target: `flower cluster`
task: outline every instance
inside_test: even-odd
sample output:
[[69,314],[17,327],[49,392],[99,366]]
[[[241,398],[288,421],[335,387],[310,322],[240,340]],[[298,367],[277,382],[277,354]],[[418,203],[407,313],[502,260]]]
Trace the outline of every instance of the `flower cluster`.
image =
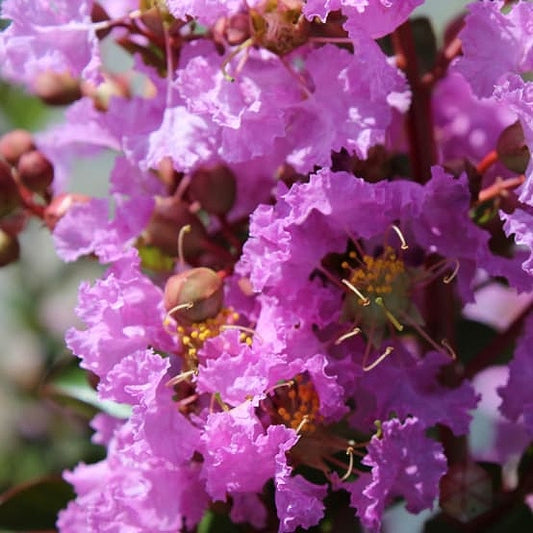
[[[58,255],[67,262],[89,254],[109,268],[99,281],[81,284],[76,312],[85,328],[68,330],[65,343],[96,380],[100,398],[130,405],[130,415],[123,420],[101,413],[93,421],[94,441],[107,447],[107,459],[63,474],[78,495],[58,517],[59,531],[192,531],[215,504],[235,523],[248,523],[256,530],[293,531],[336,519],[327,502],[344,497],[364,528],[379,532],[386,507],[401,497],[412,514],[432,507],[440,492],[442,508],[458,519],[442,494],[451,474],[473,462],[464,439],[480,396],[468,380],[489,363],[467,361],[456,330],[462,309],[484,284],[503,283],[522,293],[533,288],[533,168],[528,149],[533,145],[533,37],[533,3],[478,0],[447,32],[443,48],[428,61],[420,54],[432,32],[416,37],[409,17],[422,0],[288,0],[46,1],[4,0],[1,15],[11,22],[0,35],[1,76],[23,85],[51,105],[66,105],[64,123],[34,137],[17,130],[0,139],[0,257],[3,265],[14,260],[13,245],[30,215],[42,218],[53,233]],[[533,432],[531,317],[509,365],[509,382],[500,389],[503,416]],[[68,193],[73,160],[106,152],[115,153],[108,198],[95,198]],[[119,46],[130,55],[130,67],[116,68],[106,55]],[[520,321],[508,333],[518,336]]]

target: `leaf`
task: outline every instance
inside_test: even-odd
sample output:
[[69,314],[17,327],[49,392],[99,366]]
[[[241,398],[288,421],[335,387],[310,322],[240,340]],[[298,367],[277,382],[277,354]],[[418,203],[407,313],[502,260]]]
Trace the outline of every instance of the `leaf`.
[[129,417],[131,413],[131,407],[128,405],[100,399],[96,391],[90,384],[87,378],[87,373],[82,369],[77,366],[71,365],[60,370],[49,379],[43,388],[43,394],[58,403],[71,408],[83,416],[91,417],[98,412],[104,412],[114,417],[124,419]]
[[8,529],[14,531],[54,530],[58,511],[66,507],[69,500],[73,499],[75,495],[71,486],[60,478],[46,478],[15,487],[0,496],[0,529]]

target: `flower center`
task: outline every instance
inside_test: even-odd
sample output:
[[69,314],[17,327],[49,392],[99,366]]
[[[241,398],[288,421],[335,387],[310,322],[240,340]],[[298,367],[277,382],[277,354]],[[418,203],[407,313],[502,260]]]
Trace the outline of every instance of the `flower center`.
[[[380,256],[374,257],[364,254],[360,260],[355,252],[350,252],[349,257],[353,262],[357,261],[359,265],[355,267],[345,260],[341,265],[344,270],[348,272],[344,282],[350,290],[344,301],[342,315],[344,319],[355,323],[369,338],[370,342],[376,347],[380,345],[386,330],[391,324],[400,332],[403,328],[399,321],[403,316],[413,314],[414,306],[410,298],[410,294],[413,277],[411,268],[407,268],[403,260],[390,245],[386,245]],[[418,313],[416,314],[418,323]]]
[[299,0],[267,0],[263,4],[250,11],[251,22],[254,42],[278,55],[286,54],[305,43],[308,37],[310,24],[301,13],[303,3]]
[[319,398],[312,381],[308,378],[306,374],[298,374],[293,380],[276,386],[272,393],[261,403],[261,410],[268,415],[270,424],[282,424],[297,431],[302,434],[308,434],[312,433],[316,430],[317,424],[321,421],[321,417],[318,412],[319,408]]
[[[232,308],[224,308],[214,317],[208,318],[203,321],[190,324],[178,325],[177,330],[182,348],[181,352],[187,363],[188,368],[197,368],[197,354],[207,339],[218,336],[224,327],[233,325],[239,320],[239,314],[235,312]],[[243,333],[241,341],[245,342],[251,342],[251,338]]]

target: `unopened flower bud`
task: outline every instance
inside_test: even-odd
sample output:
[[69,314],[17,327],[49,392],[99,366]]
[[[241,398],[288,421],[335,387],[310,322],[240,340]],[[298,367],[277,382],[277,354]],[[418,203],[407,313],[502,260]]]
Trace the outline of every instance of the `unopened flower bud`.
[[497,144],[497,151],[499,160],[509,169],[520,174],[524,173],[528,165],[530,158],[530,150],[526,144],[523,130],[521,122],[517,121],[503,130],[499,137]]
[[17,237],[9,234],[3,230],[0,229],[0,266],[5,266],[9,264],[18,260],[20,253],[20,247],[19,242]]
[[171,276],[167,281],[164,292],[164,305],[169,315],[179,322],[186,323],[200,322],[216,316],[222,308],[223,302],[223,282],[216,272],[209,268],[199,267]]
[[235,175],[226,165],[220,164],[210,167],[203,167],[196,170],[192,175],[189,190],[192,200],[199,202],[203,209],[209,213],[222,215],[228,212],[234,205],[236,194],[236,182]]
[[53,230],[58,222],[74,204],[87,202],[90,199],[89,196],[78,194],[63,193],[53,198],[49,205],[45,208],[44,215],[44,220],[47,226],[51,230]]
[[176,197],[157,198],[155,208],[151,220],[142,235],[145,244],[159,248],[166,254],[173,257],[178,255],[178,239],[181,228],[185,226],[191,226],[183,243],[183,251],[185,259],[197,256],[203,249],[203,241],[208,237],[205,228],[198,218],[190,212],[187,204]]
[[20,197],[17,186],[12,176],[11,169],[8,164],[1,160],[0,161],[0,218],[12,212],[20,203]]
[[233,47],[241,44],[250,38],[250,24],[249,15],[245,13],[238,13],[230,17],[219,19],[215,25],[213,32],[218,41],[225,42]]
[[35,81],[33,89],[35,94],[47,104],[60,106],[67,105],[81,98],[82,94],[80,81],[67,72],[60,73],[52,71],[47,71],[38,75]]
[[4,158],[9,163],[12,165],[16,165],[22,154],[35,149],[32,136],[28,131],[21,129],[16,129],[7,133],[0,138],[0,156]]
[[38,150],[33,150],[22,155],[18,163],[17,168],[18,174],[21,182],[25,187],[34,192],[42,193],[52,184],[54,175],[54,170],[49,160]]

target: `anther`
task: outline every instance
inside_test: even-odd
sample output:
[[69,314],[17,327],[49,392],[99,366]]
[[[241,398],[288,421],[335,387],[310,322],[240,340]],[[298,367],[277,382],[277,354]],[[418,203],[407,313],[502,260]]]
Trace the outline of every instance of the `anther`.
[[384,353],[379,356],[374,362],[367,366],[363,366],[363,371],[367,372],[368,371],[372,370],[374,368],[378,365],[394,351],[394,347],[390,346],[389,346],[385,349]]
[[398,236],[401,242],[401,244],[400,248],[403,250],[407,250],[409,247],[400,229],[394,224],[392,224],[391,227],[395,232]]
[[452,260],[455,262],[455,267],[453,271],[450,275],[446,275],[443,279],[444,284],[449,284],[456,276],[458,272],[460,267],[460,262],[456,259]]
[[443,339],[441,342],[442,346],[447,350],[453,361],[457,359],[457,356],[455,352],[448,342],[447,339]]
[[355,327],[355,328],[344,334],[339,337],[334,343],[334,345],[338,345],[342,343],[344,341],[354,336],[358,335],[361,331],[361,329],[357,327]]
[[384,311],[386,315],[389,320],[399,332],[403,331],[404,327],[394,316],[386,306],[384,302],[382,297],[377,297],[375,300],[376,304],[383,308]]
[[347,280],[342,278],[341,282],[346,286],[355,294],[359,297],[363,306],[368,306],[371,302],[369,298],[364,296],[354,285]]
[[354,464],[354,449],[350,446],[349,446],[346,451],[346,455],[350,456],[349,457],[349,463],[348,468],[345,474],[341,477],[341,481],[345,481],[349,478],[352,473]]

